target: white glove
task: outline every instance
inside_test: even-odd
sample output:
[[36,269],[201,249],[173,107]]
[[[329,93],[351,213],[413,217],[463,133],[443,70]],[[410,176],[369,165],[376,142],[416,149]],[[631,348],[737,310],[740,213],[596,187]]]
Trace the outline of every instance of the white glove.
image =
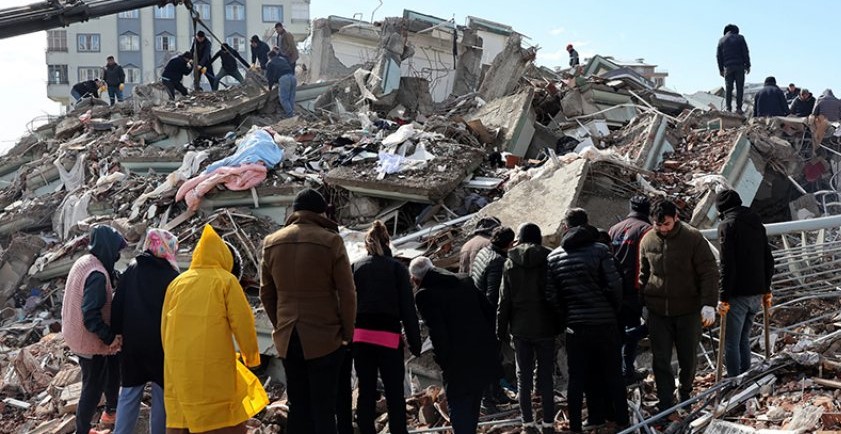
[[704,327],[709,327],[715,323],[715,308],[711,306],[703,306],[701,313],[702,319],[702,323]]

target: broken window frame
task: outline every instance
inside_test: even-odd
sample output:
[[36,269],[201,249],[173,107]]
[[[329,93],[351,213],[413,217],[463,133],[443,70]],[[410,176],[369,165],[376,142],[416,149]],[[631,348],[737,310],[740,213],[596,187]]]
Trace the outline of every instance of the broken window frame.
[[76,38],[77,40],[77,52],[86,52],[101,52],[100,37],[100,33],[79,33]]
[[140,36],[132,32],[125,32],[119,36],[118,41],[118,45],[119,51],[140,51]]
[[55,65],[48,65],[48,83],[58,85],[65,84],[69,84],[68,75],[68,65],[64,64],[57,64]]
[[240,3],[230,3],[225,6],[225,19],[228,21],[246,21],[245,12],[245,6]]
[[[262,16],[262,22],[267,23],[283,23],[284,14],[283,5],[276,4],[274,5],[262,5],[261,18]],[[272,14],[267,20],[267,12],[271,11],[277,11],[277,14]]]
[[67,31],[62,29],[57,30],[47,30],[47,52],[68,52],[67,35]]

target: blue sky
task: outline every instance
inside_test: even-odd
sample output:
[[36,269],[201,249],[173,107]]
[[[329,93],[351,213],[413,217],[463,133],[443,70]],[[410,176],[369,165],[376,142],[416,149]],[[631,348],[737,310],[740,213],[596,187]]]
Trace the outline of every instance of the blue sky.
[[[685,93],[712,89],[722,84],[715,62],[715,47],[725,25],[731,22],[739,26],[750,47],[753,69],[746,80],[760,83],[768,75],[775,75],[779,84],[794,82],[818,94],[825,88],[839,85],[837,78],[841,65],[833,53],[840,31],[830,22],[841,16],[841,1],[833,0],[796,2],[776,0],[759,1],[611,0],[587,1],[487,0],[483,1],[443,0],[406,1],[384,0],[378,10],[379,0],[311,0],[311,18],[335,15],[350,17],[360,12],[365,20],[378,19],[388,16],[401,16],[404,8],[447,19],[453,18],[462,25],[468,14],[510,25],[530,38],[525,42],[540,46],[537,63],[548,66],[566,65],[568,57],[564,49],[567,43],[574,43],[583,57],[600,54],[628,60],[643,58],[670,73],[666,86]],[[0,149],[25,132],[25,124],[39,115],[58,113],[58,106],[46,98],[45,34],[41,32],[0,41],[4,64],[0,71],[0,87],[4,100],[0,107]],[[29,4],[37,0],[3,0],[1,8]]]

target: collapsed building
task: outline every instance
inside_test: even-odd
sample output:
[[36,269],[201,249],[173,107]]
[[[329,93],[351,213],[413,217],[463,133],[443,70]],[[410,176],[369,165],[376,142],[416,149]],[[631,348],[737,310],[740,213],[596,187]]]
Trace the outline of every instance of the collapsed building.
[[[90,227],[108,223],[121,232],[136,252],[148,227],[170,229],[180,240],[179,264],[186,269],[203,224],[209,224],[243,252],[246,272],[242,284],[252,301],[272,405],[249,425],[252,432],[285,432],[286,411],[282,374],[275,359],[270,326],[257,298],[261,239],[284,224],[296,192],[308,187],[321,190],[329,200],[352,259],[365,255],[360,232],[378,219],[391,228],[396,257],[407,261],[426,254],[440,267],[456,267],[459,247],[479,217],[493,215],[510,227],[532,221],[541,227],[547,246],[559,245],[564,211],[575,206],[589,210],[594,224],[605,229],[626,216],[628,198],[636,193],[675,200],[683,219],[702,229],[715,228],[715,189],[732,188],[768,223],[777,223],[775,295],[773,357],[738,379],[714,383],[715,329],[697,356],[709,365],[699,371],[696,399],[670,414],[654,414],[653,379],[628,390],[637,429],[652,433],[651,422],[669,417],[675,431],[744,432],[772,428],[796,432],[839,429],[841,314],[837,308],[837,227],[838,189],[839,152],[837,138],[830,133],[820,155],[812,155],[806,121],[796,118],[745,119],[710,107],[713,94],[679,95],[597,56],[576,75],[536,67],[536,48],[522,48],[522,36],[506,26],[470,17],[466,26],[408,11],[403,16],[370,23],[335,17],[315,21],[307,84],[298,87],[299,117],[282,120],[276,98],[259,75],[250,73],[244,86],[168,102],[160,85],[138,86],[131,103],[108,106],[85,104],[26,135],[0,163],[0,432],[70,433],[80,388],[80,370],[62,342],[60,313],[64,281],[74,260],[84,253]],[[427,347],[424,356],[408,361],[412,394],[408,401],[411,426],[432,431],[449,423],[440,375]],[[516,407],[482,419],[487,432],[519,432]],[[557,428],[565,428],[566,408],[563,353],[557,365]],[[763,346],[756,327],[756,348]],[[387,426],[384,413],[377,427]]]

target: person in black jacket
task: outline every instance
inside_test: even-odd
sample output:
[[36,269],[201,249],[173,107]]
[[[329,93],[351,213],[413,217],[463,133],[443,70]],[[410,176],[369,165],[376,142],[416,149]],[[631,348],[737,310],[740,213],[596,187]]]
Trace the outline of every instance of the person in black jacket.
[[578,208],[568,210],[565,217],[566,234],[562,238],[561,246],[549,254],[546,290],[546,297],[566,324],[566,340],[569,374],[568,397],[570,428],[572,432],[581,432],[583,427],[581,414],[584,394],[586,388],[590,426],[604,423],[608,414],[612,413],[619,427],[629,424],[629,418],[624,386],[622,379],[618,321],[618,314],[622,298],[622,280],[608,247],[597,242],[597,231],[589,225],[586,211]]
[[240,83],[243,83],[244,79],[238,68],[238,59],[242,64],[247,65],[247,63],[240,54],[226,43],[223,43],[220,50],[211,58],[210,63],[212,64],[217,58],[221,58],[222,66],[219,74],[215,77],[217,90],[219,83],[223,78],[230,75]]
[[184,96],[188,95],[188,90],[182,85],[182,78],[192,72],[192,52],[186,52],[181,55],[173,58],[166,65],[162,73],[162,82],[166,88],[171,101],[175,98],[175,89]]
[[197,31],[192,47],[189,52],[195,53],[195,62],[196,68],[202,73],[198,74],[194,74],[194,90],[198,91],[201,90],[200,80],[202,75],[206,77],[213,91],[218,90],[218,82],[215,77],[211,59],[212,53],[211,41],[207,39],[203,31]]
[[274,51],[270,51],[268,55],[270,60],[266,66],[266,76],[270,91],[276,84],[278,87],[279,102],[287,117],[292,117],[294,113],[297,82],[293,68],[288,60],[282,55]]
[[271,50],[269,46],[265,42],[261,41],[258,35],[253,35],[250,40],[251,52],[252,54],[251,59],[252,67],[256,65],[259,61],[259,66],[261,69],[265,69],[268,62],[268,54]]
[[513,338],[516,357],[516,368],[519,402],[525,429],[533,431],[539,427],[534,420],[531,401],[534,376],[535,360],[537,367],[537,386],[541,399],[543,420],[539,426],[544,433],[553,433],[554,403],[553,372],[555,356],[555,316],[545,297],[547,258],[550,250],[542,245],[542,235],[539,226],[527,222],[518,229],[517,246],[510,250],[504,266],[497,317],[497,337],[504,346]]
[[770,307],[771,299],[771,283],[774,272],[774,262],[766,231],[759,217],[755,212],[744,206],[738,193],[733,190],[724,190],[717,195],[716,204],[721,220],[718,230],[721,249],[720,264],[721,268],[720,281],[719,311],[722,315],[726,313],[725,357],[728,376],[734,377],[749,370],[751,362],[750,334],[754,319],[764,303]]
[[106,65],[103,69],[102,79],[106,84],[111,106],[115,105],[115,99],[121,103],[123,100],[123,94],[125,79],[125,73],[121,65],[117,64],[113,56],[108,56]]
[[794,100],[800,95],[801,89],[797,87],[794,83],[790,83],[786,89],[784,93],[786,100],[789,105]]
[[717,49],[717,62],[720,75],[725,78],[725,98],[727,111],[732,111],[732,97],[734,82],[736,89],[736,113],[743,114],[742,107],[745,75],[750,73],[751,64],[748,47],[744,37],[739,34],[739,29],[736,25],[728,24],[724,29],[724,35],[719,41]]
[[758,92],[755,96],[754,111],[754,117],[787,116],[789,112],[787,103],[783,91],[777,86],[775,77],[769,75],[765,80],[763,89]]
[[792,116],[803,117],[807,117],[812,114],[816,100],[808,89],[802,89],[798,98],[794,99],[790,106],[789,113]]
[[161,333],[161,316],[167,288],[170,282],[178,276],[178,266],[176,260],[178,249],[178,238],[166,230],[151,229],[147,232],[142,253],[131,262],[119,281],[114,300],[112,312],[112,327],[123,339],[121,363],[121,388],[117,412],[118,416],[114,434],[132,433],[137,420],[145,384],[152,383],[151,434],[164,434],[166,419],[163,399],[164,363]]
[[100,79],[93,80],[89,80],[78,83],[71,88],[71,94],[77,102],[83,98],[93,97],[94,98],[99,98],[99,90],[103,83]]
[[391,257],[389,232],[382,222],[376,220],[364,239],[368,256],[355,262],[352,266],[357,295],[357,311],[352,351],[355,369],[358,378],[357,423],[362,434],[375,434],[376,403],[378,373],[383,382],[388,410],[389,432],[397,434],[407,434],[405,403],[403,391],[404,370],[403,345],[401,335],[401,323],[411,353],[416,357],[420,357],[421,345],[420,329],[415,309],[408,269]]
[[442,370],[452,428],[455,434],[475,434],[477,426],[483,390],[500,376],[501,372],[498,357],[498,343],[494,334],[494,313],[486,297],[477,290],[469,277],[454,274],[442,269],[435,268],[429,258],[419,257],[412,261],[409,268],[412,281],[418,289],[415,295],[415,302],[421,317],[428,328],[436,362]]
[[643,236],[652,226],[649,219],[651,205],[649,199],[645,196],[640,195],[630,198],[630,212],[626,218],[610,228],[609,232],[614,254],[619,264],[619,271],[622,277],[623,295],[620,313],[620,327],[623,332],[622,353],[623,367],[623,373],[626,383],[632,383],[644,379],[644,373],[635,371],[635,361],[638,342],[647,335],[647,327],[641,322],[642,312],[639,290],[639,244]]

